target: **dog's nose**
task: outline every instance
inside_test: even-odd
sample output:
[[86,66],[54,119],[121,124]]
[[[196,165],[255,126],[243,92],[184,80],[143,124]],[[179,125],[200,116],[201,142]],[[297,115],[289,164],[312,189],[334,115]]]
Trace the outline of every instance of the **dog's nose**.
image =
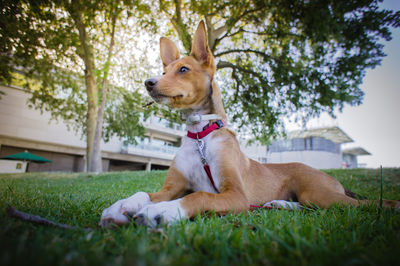
[[147,79],[145,82],[146,89],[150,92],[155,87],[157,83],[157,79],[153,78],[149,78],[151,79]]

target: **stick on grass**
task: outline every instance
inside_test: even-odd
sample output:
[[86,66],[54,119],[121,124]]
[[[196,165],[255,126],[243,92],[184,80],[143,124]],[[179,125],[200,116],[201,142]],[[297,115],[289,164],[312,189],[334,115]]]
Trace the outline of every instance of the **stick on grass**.
[[6,210],[9,216],[25,221],[38,224],[49,226],[51,226],[63,229],[78,229],[86,231],[92,231],[92,229],[90,228],[82,228],[65,224],[59,223],[49,220],[48,220],[37,215],[34,215],[17,210],[15,207],[11,206]]

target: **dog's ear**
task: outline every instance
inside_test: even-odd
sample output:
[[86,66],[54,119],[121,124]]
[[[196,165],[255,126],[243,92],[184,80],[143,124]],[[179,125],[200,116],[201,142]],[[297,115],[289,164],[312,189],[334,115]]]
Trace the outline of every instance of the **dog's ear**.
[[206,30],[204,21],[202,19],[199,24],[196,31],[193,39],[192,46],[191,55],[197,60],[208,65],[212,64],[212,55],[210,50],[208,46],[208,42]]
[[172,62],[180,58],[180,54],[175,44],[170,40],[164,37],[161,37],[160,42],[160,51],[161,57],[164,67],[168,65]]

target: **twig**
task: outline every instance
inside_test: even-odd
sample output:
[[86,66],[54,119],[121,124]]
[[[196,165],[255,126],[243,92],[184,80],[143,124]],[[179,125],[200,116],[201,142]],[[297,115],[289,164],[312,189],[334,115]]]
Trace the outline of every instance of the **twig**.
[[150,101],[150,102],[142,106],[144,108],[149,106],[153,104],[154,102],[155,101]]
[[52,221],[48,220],[37,215],[34,215],[20,211],[15,208],[11,206],[6,210],[9,216],[25,221],[43,225],[57,227],[63,229],[77,229],[82,230],[87,232],[92,231],[92,228],[82,228],[65,224],[59,223]]

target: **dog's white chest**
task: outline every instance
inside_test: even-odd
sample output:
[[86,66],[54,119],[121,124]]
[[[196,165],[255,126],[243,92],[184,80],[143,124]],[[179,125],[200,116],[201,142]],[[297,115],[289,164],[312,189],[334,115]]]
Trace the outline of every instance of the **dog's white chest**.
[[[182,138],[182,145],[175,158],[175,166],[185,177],[188,181],[188,189],[195,191],[202,191],[214,193],[217,193],[213,187],[211,182],[204,169],[200,154],[198,150],[197,140],[186,137]],[[213,180],[217,188],[219,188],[220,182],[219,169],[218,154],[220,151],[220,143],[218,138],[211,138],[212,133],[202,139],[205,145],[203,151],[210,168]]]

